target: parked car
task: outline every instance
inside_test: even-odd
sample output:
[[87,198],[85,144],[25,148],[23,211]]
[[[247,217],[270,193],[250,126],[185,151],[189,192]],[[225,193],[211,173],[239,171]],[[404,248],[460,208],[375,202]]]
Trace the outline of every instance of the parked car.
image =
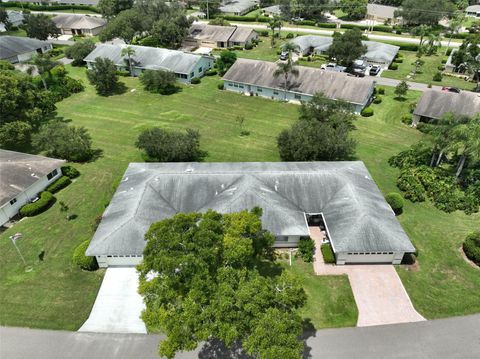
[[321,65],[321,69],[329,71],[344,72],[345,72],[346,68],[347,67],[340,66],[335,63],[329,63],[327,64],[323,64]]
[[289,55],[288,51],[282,51],[280,55],[280,60],[284,60],[283,61],[287,60]]
[[380,73],[381,69],[381,67],[377,65],[375,65],[371,67],[369,71],[369,75],[372,76],[376,76]]
[[295,23],[296,22],[300,22],[305,20],[304,18],[300,17],[293,17],[291,20],[291,22]]
[[460,93],[461,90],[457,88],[453,87],[442,87],[442,91],[447,92]]

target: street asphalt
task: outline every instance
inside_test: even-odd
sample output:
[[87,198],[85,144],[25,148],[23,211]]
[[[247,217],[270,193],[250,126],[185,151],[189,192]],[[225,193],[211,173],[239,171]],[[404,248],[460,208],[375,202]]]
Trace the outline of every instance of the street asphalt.
[[[306,336],[306,345],[304,358],[349,359],[401,359],[405,358],[426,359],[480,359],[480,314],[476,315],[412,323],[367,327],[328,329],[318,331]],[[165,337],[157,335],[127,334],[100,334],[5,327],[0,327],[0,359],[8,359],[130,359],[134,358],[149,359],[157,359],[157,343]],[[176,359],[211,358],[244,358],[244,356],[223,349],[215,343],[210,343],[192,352],[177,354]]]

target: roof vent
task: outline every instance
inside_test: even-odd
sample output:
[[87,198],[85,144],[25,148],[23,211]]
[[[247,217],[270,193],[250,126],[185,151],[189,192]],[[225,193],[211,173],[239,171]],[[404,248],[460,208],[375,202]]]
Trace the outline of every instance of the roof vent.
[[126,177],[121,181],[124,182],[128,181],[129,177],[128,176]]
[[186,173],[191,173],[195,170],[194,169],[190,167],[186,169],[185,172]]

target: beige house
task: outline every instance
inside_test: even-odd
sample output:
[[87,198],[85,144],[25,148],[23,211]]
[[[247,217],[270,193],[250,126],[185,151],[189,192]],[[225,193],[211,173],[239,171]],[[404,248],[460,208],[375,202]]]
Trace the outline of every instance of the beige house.
[[370,20],[374,20],[374,21],[392,25],[398,24],[401,20],[395,16],[395,11],[399,10],[397,7],[389,6],[374,4],[367,4],[367,14],[366,19]]
[[191,26],[188,37],[185,41],[186,46],[217,48],[226,48],[234,46],[238,46],[245,47],[246,43],[251,43],[253,39],[258,39],[258,34],[255,30],[251,28],[231,26],[222,26],[202,24],[195,24]]
[[68,35],[75,35],[94,36],[98,34],[107,24],[106,20],[99,17],[96,17],[85,15],[62,14],[56,16],[52,19],[55,24],[60,30],[61,34]]

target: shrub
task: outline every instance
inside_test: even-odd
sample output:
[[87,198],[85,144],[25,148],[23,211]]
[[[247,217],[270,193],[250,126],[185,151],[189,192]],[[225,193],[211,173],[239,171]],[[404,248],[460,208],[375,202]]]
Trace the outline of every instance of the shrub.
[[299,252],[302,259],[306,262],[312,262],[315,248],[315,244],[313,240],[310,238],[303,238],[299,240],[298,248]]
[[398,58],[393,61],[396,63],[403,63],[404,60],[402,58]]
[[196,78],[192,78],[191,80],[191,84],[200,84],[201,81],[200,78],[194,77]]
[[446,53],[447,56],[450,56],[452,52],[453,49],[451,48],[449,48]]
[[55,197],[49,191],[45,191],[40,194],[40,198],[35,202],[29,203],[25,205],[21,208],[19,212],[21,216],[29,217],[37,215],[43,212],[49,208],[55,201]]
[[[441,62],[442,64],[446,64],[447,60],[446,59],[442,59]],[[443,69],[443,66],[442,67]]]
[[215,69],[209,69],[205,72],[205,76],[213,76],[218,74],[218,71]]
[[222,81],[217,84],[217,88],[220,90],[224,90],[224,82]]
[[419,44],[400,42],[390,41],[386,42],[388,43],[395,46],[399,46],[400,48],[400,50],[408,51],[417,52],[419,48]]
[[377,91],[379,93],[377,94],[384,95],[385,93],[385,88],[381,87],[379,87]]
[[361,116],[366,117],[370,117],[374,115],[374,111],[371,107],[368,107],[364,108],[361,112]]
[[437,72],[433,77],[433,81],[439,82],[442,81],[442,74],[441,72]]
[[405,124],[410,125],[412,124],[412,115],[410,114],[403,114],[401,118],[401,122]]
[[385,198],[387,202],[395,213],[396,214],[401,214],[403,210],[404,202],[403,197],[399,194],[395,192],[392,192],[387,194]]
[[480,265],[480,231],[476,231],[468,235],[465,240],[463,244],[463,249],[467,257],[471,260],[478,265]]
[[392,63],[391,65],[390,63],[389,69],[392,70],[398,70],[398,64],[396,63]]
[[244,50],[250,50],[254,48],[254,46],[251,42],[247,42],[249,43],[246,43],[244,48],[246,49]]
[[430,82],[427,86],[427,88],[432,88],[432,84]]
[[116,73],[119,76],[124,77],[128,77],[130,76],[130,72],[127,70],[117,70]]
[[47,191],[54,194],[55,193],[68,186],[71,182],[70,178],[66,176],[61,176],[61,177],[56,180],[56,181],[47,187],[46,191]]
[[85,270],[92,271],[98,269],[98,265],[95,257],[87,256],[85,254],[90,242],[88,239],[76,247],[74,251],[72,260],[74,264]]
[[269,35],[269,34],[268,30],[261,30],[259,31],[258,32],[259,36],[268,37]]
[[61,169],[63,175],[71,179],[77,178],[80,174],[80,172],[75,168],[71,166],[67,165],[68,166],[62,166]]
[[328,243],[326,243],[321,245],[321,250],[323,258],[325,263],[335,263],[335,256],[332,249],[330,244]]
[[170,71],[158,70],[146,70],[140,77],[140,81],[143,85],[146,90],[153,93],[158,93],[164,95],[170,95],[179,91],[179,87],[176,86],[176,77],[174,73]]
[[316,25],[317,27],[326,28],[336,28],[337,25],[334,23],[317,23]]
[[376,104],[380,104],[382,101],[382,97],[380,96],[378,96],[374,98],[373,103]]
[[286,39],[290,39],[294,38],[294,34],[293,33],[289,33],[286,35]]
[[419,179],[414,175],[410,169],[402,171],[399,176],[397,182],[397,187],[401,190],[405,192],[405,198],[413,202],[421,202],[425,201],[426,197],[426,193],[425,189]]

